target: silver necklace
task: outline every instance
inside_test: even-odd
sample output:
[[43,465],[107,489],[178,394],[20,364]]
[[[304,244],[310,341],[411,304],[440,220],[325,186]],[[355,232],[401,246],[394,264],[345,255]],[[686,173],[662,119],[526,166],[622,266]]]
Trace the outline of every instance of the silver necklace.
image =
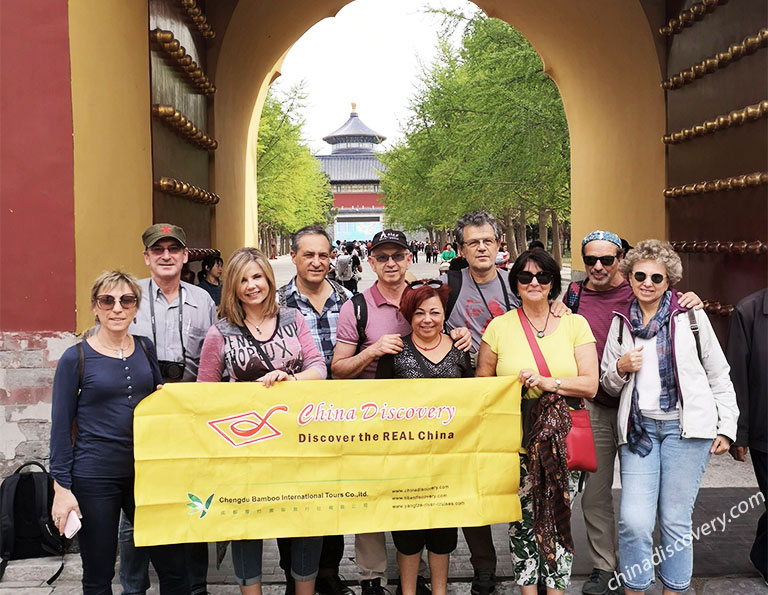
[[532,328],[536,331],[536,335],[538,338],[542,338],[545,336],[545,332],[548,322],[550,316],[551,310],[548,309],[547,315],[544,327],[540,330],[536,327],[528,316],[523,307],[521,305],[521,308],[525,317],[528,321]]
[[[125,359],[124,354],[124,349],[127,349],[129,347],[123,347],[121,342],[121,346],[117,348],[111,347],[107,345],[103,342],[97,333],[95,336],[100,345],[105,349],[115,352],[118,358]],[[123,338],[123,343],[125,340]],[[129,341],[130,344],[130,338]]]
[[263,334],[260,328],[260,325],[263,324],[267,317],[265,315],[261,320],[258,325],[256,323],[248,321],[247,317],[245,320],[246,324],[250,324],[260,336],[261,335]]

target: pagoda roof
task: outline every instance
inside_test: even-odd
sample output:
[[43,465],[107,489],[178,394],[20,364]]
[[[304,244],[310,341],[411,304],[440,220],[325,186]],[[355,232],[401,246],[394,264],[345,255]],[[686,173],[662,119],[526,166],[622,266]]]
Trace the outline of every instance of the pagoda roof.
[[333,154],[331,155],[316,155],[321,163],[323,171],[329,176],[331,183],[352,182],[369,182],[378,181],[385,167],[375,154]]
[[324,141],[330,144],[334,144],[348,141],[352,136],[356,139],[365,139],[365,142],[380,143],[386,139],[386,137],[372,130],[361,121],[356,111],[356,104],[352,103],[352,111],[348,120],[339,129],[322,138]]

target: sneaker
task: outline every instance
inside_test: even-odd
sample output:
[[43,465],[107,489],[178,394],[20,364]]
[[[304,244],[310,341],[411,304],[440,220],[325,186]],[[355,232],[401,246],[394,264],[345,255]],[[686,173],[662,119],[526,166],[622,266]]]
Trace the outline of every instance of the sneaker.
[[386,589],[381,585],[381,578],[374,578],[376,579],[364,580],[360,580],[361,591],[361,595],[387,595],[388,593]]
[[495,574],[493,571],[485,569],[475,569],[474,576],[471,587],[471,595],[490,595],[495,592],[496,580]]
[[613,572],[593,568],[589,576],[582,589],[583,595],[607,595],[609,591],[609,583],[613,576]]
[[316,592],[320,595],[355,595],[353,590],[344,584],[338,574],[334,574],[329,576],[316,577],[315,588]]
[[428,583],[426,578],[421,576],[417,576],[416,595],[432,595],[431,589]]

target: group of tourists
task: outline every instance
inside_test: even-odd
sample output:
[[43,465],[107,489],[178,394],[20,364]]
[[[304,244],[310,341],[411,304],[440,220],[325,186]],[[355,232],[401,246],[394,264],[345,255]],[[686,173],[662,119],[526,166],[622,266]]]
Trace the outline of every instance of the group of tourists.
[[[51,473],[56,482],[52,516],[60,529],[72,509],[83,519],[80,535],[84,593],[109,593],[120,533],[120,578],[125,594],[147,591],[149,559],[157,570],[161,593],[206,593],[207,544],[188,544],[133,548],[130,526],[134,514],[132,417],[135,405],[166,382],[260,382],[268,388],[276,383],[328,379],[514,377],[532,424],[521,448],[519,493],[523,514],[509,529],[514,577],[523,594],[564,593],[570,578],[574,551],[569,515],[581,478],[551,451],[563,449],[569,407],[586,406],[591,416],[599,469],[587,475],[582,499],[592,571],[583,593],[644,593],[654,581],[652,537],[658,514],[662,545],[674,551],[656,569],[666,594],[686,591],[692,575],[691,513],[709,455],[725,452],[736,440],[739,411],[726,360],[697,296],[674,291],[683,274],[680,260],[668,243],[644,240],[625,254],[618,236],[608,231],[592,231],[581,244],[587,279],[569,285],[562,302],[560,268],[543,248],[526,249],[507,269],[496,265],[502,237],[498,222],[486,211],[474,211],[458,220],[454,236],[467,268],[447,271],[437,278],[405,281],[413,254],[404,232],[388,229],[376,234],[365,251],[377,281],[362,293],[367,312],[363,337],[347,280],[339,278],[341,253],[332,265],[334,246],[322,226],[306,226],[292,236],[291,256],[296,276],[279,288],[266,255],[254,248],[240,248],[228,260],[219,281],[207,281],[221,292],[218,311],[208,291],[179,280],[188,255],[184,230],[171,224],[152,225],[142,236],[150,276],[140,281],[116,270],[102,274],[93,285],[90,302],[98,326],[79,344],[64,352],[54,378],[51,441]],[[353,595],[338,575],[345,539],[340,535],[279,539],[280,561],[290,594]],[[392,532],[401,579],[396,595],[430,595],[421,554],[426,547],[433,595],[446,595],[450,553],[457,547],[457,528],[436,528]],[[355,555],[362,595],[385,595],[386,541],[382,532],[355,535]],[[490,527],[462,527],[474,567],[471,595],[490,595],[495,592],[497,558]],[[242,593],[262,593],[262,540],[241,540],[230,544],[234,573]],[[622,489],[617,538],[611,490],[616,454],[621,460]],[[349,244],[341,246],[352,270],[363,265],[361,255]],[[538,366],[538,350],[548,369]]]

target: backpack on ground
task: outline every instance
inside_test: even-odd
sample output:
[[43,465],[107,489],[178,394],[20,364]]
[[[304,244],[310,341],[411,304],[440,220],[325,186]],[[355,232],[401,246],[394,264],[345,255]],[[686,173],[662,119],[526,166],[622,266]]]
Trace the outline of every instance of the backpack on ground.
[[[2,558],[0,562],[0,578],[2,578],[9,560],[33,558],[55,555],[62,555],[62,563],[58,570],[47,582],[50,586],[62,573],[65,540],[59,533],[51,518],[51,509],[53,501],[53,480],[43,465],[36,461],[30,461],[20,466],[0,483],[0,554]],[[22,472],[25,467],[39,467],[40,472]]]

